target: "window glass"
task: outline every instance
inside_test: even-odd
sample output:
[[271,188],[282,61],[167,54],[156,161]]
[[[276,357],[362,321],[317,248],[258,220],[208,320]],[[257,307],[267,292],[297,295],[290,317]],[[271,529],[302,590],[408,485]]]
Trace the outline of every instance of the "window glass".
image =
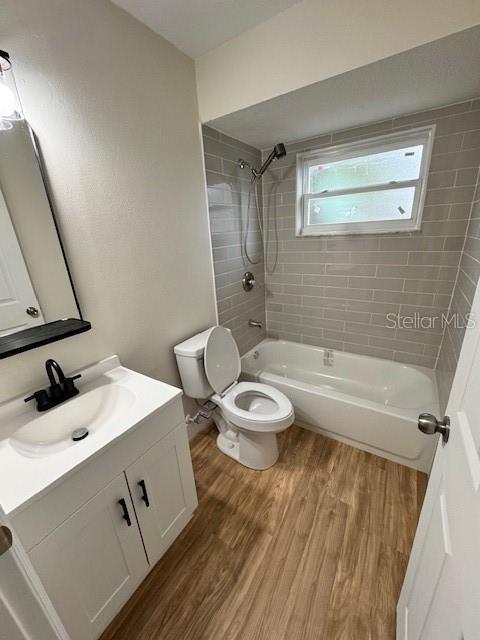
[[418,179],[421,165],[423,146],[418,145],[410,147],[356,157],[309,166],[308,181],[308,193],[319,193],[323,191],[341,190],[389,183],[393,181],[406,181]]

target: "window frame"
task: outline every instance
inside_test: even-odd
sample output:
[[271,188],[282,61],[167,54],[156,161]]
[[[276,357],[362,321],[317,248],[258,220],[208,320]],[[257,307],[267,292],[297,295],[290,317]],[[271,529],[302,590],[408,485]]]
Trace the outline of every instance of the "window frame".
[[[420,230],[421,226],[436,125],[425,126],[321,148],[297,154],[296,159],[296,237],[331,235],[380,234],[403,233]],[[415,180],[381,183],[368,186],[334,190],[312,194],[307,192],[309,167],[313,165],[353,158],[420,144],[424,146],[419,178]],[[322,224],[308,224],[308,204],[310,200],[335,195],[344,195],[354,193],[367,193],[375,191],[404,188],[415,186],[414,200],[412,207],[412,217],[406,220],[388,220]]]

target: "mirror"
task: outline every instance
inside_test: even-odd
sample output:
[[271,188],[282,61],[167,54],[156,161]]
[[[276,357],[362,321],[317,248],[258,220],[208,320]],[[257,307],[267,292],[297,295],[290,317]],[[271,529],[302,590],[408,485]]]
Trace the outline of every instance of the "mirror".
[[82,318],[48,192],[40,157],[34,135],[26,119],[9,120],[8,125],[0,128],[0,359],[90,329],[91,325]]

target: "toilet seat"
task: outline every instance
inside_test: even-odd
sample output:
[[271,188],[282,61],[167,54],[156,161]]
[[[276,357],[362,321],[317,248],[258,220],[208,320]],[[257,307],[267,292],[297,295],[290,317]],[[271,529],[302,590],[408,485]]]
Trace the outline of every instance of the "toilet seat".
[[269,385],[252,382],[238,382],[223,397],[216,393],[211,400],[220,407],[230,421],[239,428],[265,433],[282,431],[292,424],[294,409],[289,399],[280,391]]

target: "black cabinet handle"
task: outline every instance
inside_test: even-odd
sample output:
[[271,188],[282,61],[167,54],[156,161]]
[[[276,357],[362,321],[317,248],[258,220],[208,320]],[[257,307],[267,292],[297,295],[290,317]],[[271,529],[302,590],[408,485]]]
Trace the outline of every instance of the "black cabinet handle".
[[122,507],[123,513],[122,518],[126,521],[128,526],[130,527],[132,523],[131,520],[125,499],[121,498],[123,499],[118,500],[118,504]]
[[142,489],[142,493],[141,498],[145,503],[147,509],[150,505],[148,494],[146,489],[146,485],[144,480],[142,480],[138,482],[138,486]]

